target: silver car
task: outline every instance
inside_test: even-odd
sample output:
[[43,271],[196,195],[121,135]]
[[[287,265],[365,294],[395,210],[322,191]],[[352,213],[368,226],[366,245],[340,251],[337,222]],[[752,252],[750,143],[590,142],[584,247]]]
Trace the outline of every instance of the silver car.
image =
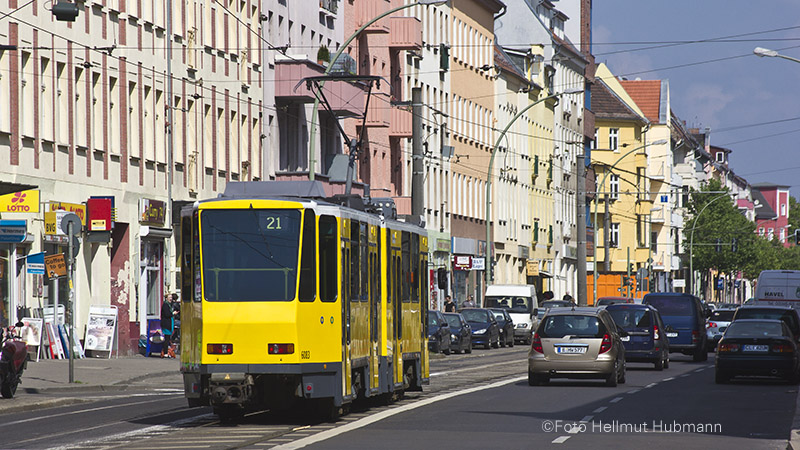
[[547,383],[551,378],[599,378],[605,380],[607,386],[613,387],[620,383],[625,383],[625,351],[621,338],[628,335],[625,331],[618,328],[609,313],[603,309],[583,307],[550,309],[540,323],[534,336],[531,348],[528,355],[528,381],[531,386]]

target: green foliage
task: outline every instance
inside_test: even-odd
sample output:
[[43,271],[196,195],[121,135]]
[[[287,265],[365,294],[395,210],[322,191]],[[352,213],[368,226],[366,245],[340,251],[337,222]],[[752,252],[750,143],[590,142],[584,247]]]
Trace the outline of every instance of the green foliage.
[[317,56],[317,61],[328,62],[330,58],[330,54],[328,49],[325,45],[321,45],[318,51]]
[[788,232],[793,241],[794,237],[795,230],[800,229],[800,204],[794,197],[790,196],[789,199],[789,212],[788,223],[789,227]]

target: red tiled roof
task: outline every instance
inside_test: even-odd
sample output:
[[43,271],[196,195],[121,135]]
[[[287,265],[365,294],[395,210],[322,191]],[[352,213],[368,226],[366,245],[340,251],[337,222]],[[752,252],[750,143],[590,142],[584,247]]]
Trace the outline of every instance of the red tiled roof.
[[661,80],[620,80],[620,83],[636,104],[650,121],[656,123],[660,122],[659,120],[661,85]]

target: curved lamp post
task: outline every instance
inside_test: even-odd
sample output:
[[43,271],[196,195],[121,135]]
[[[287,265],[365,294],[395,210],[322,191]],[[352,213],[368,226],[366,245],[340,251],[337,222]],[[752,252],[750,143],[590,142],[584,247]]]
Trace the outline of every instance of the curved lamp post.
[[584,93],[584,89],[574,89],[550,95],[537,100],[531,103],[518,112],[508,123],[497,138],[492,150],[488,168],[485,194],[486,198],[486,254],[485,283],[487,287],[492,280],[491,247],[491,195],[492,173],[495,156],[501,141],[515,121],[530,109],[541,102],[568,94]]
[[705,204],[700,210],[698,214],[694,218],[694,219],[690,236],[690,274],[690,294],[695,295],[694,289],[695,285],[694,284],[693,261],[693,237],[697,221],[699,217],[702,213],[710,204],[719,199],[731,196],[733,194],[726,193],[714,198]]
[[764,48],[760,47],[756,47],[753,51],[756,56],[763,57],[776,57],[781,58],[800,63],[800,59],[798,59],[791,57],[779,54],[777,51]]
[[[597,301],[597,258],[598,254],[597,249],[597,232],[598,228],[597,221],[599,197],[599,188],[604,185],[607,177],[620,161],[629,155],[641,149],[645,148],[649,145],[662,145],[668,143],[667,139],[662,139],[650,143],[646,143],[638,147],[632,149],[618,158],[605,172],[601,182],[596,185],[594,203],[593,224],[594,228],[593,237],[593,250],[594,254],[593,259],[593,301]],[[609,252],[609,248],[604,248],[604,252]],[[604,233],[608,233],[610,231],[605,229]]]
[[[416,2],[403,5],[390,9],[367,22],[355,31],[343,44],[339,46],[339,50],[334,54],[324,72],[323,75],[329,75],[334,63],[352,41],[364,31],[368,27],[379,20],[393,13],[413,6],[432,5],[438,5],[445,4],[448,0],[420,0]],[[315,140],[317,120],[319,105],[319,99],[315,98],[314,104],[311,117],[311,126],[309,142],[309,180],[315,180],[314,168],[315,164]],[[324,86],[324,82],[319,82],[320,91]]]

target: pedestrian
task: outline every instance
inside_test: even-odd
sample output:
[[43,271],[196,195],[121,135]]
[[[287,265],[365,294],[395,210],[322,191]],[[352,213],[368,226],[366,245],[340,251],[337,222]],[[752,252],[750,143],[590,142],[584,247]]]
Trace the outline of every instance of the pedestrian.
[[174,329],[174,310],[172,304],[173,294],[166,294],[161,309],[160,321],[162,333],[164,337],[164,340],[162,344],[161,357],[164,358],[174,358],[175,356],[171,341],[172,336]]
[[563,300],[566,301],[570,302],[573,305],[575,305],[573,298],[569,293],[567,293],[563,296]]
[[456,306],[452,299],[450,295],[446,295],[444,304],[445,308],[445,312],[455,312],[456,310]]
[[548,290],[543,293],[542,296],[545,301],[554,299],[554,294],[553,292]]
[[471,295],[469,295],[467,300],[464,302],[462,306],[466,308],[467,307],[475,307],[475,304],[473,300],[473,296]]

